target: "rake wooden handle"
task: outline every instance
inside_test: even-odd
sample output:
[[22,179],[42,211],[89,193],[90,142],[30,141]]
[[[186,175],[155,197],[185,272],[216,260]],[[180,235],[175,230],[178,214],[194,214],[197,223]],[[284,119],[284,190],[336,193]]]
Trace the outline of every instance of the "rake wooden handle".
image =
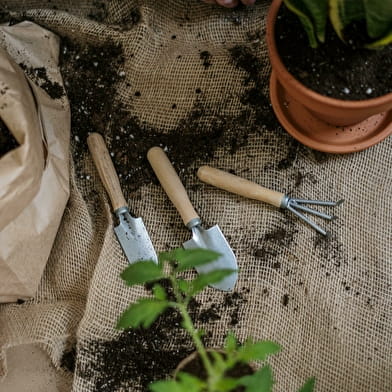
[[147,158],[163,188],[171,201],[178,211],[185,225],[187,225],[191,220],[199,217],[192,205],[185,189],[175,170],[164,151],[159,147],[152,147],[147,154]]
[[249,198],[265,202],[277,207],[280,207],[282,202],[285,197],[284,193],[274,191],[261,186],[255,183],[245,179],[224,171],[207,166],[203,166],[198,169],[197,174],[200,180],[209,184],[233,193]]
[[118,177],[103,137],[97,133],[91,133],[87,139],[87,143],[94,162],[102,182],[109,196],[114,211],[122,207],[127,206],[127,203],[123,195]]

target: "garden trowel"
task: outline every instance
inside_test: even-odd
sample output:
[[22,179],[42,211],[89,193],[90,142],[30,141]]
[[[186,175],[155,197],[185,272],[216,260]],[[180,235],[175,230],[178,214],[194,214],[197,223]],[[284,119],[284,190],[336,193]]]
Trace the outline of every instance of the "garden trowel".
[[115,233],[124,252],[130,264],[142,260],[151,260],[157,262],[157,256],[147,231],[141,218],[135,218],[131,216],[121,189],[118,177],[103,138],[99,133],[93,133],[88,136],[87,143],[102,182],[110,198],[113,209],[119,221],[119,225],[114,228]]
[[[227,269],[238,270],[237,261],[233,252],[223,234],[217,225],[206,230],[201,225],[201,220],[192,205],[184,187],[174,168],[163,150],[158,147],[153,147],[148,152],[147,157],[155,173],[167,195],[178,211],[184,223],[188,229],[192,231],[192,239],[186,241],[183,245],[185,249],[203,248],[212,250],[221,254],[218,260],[208,264],[196,267],[196,270],[200,273],[205,273],[214,270]],[[229,291],[233,289],[237,280],[238,274],[236,271],[221,281],[210,286],[220,290]]]

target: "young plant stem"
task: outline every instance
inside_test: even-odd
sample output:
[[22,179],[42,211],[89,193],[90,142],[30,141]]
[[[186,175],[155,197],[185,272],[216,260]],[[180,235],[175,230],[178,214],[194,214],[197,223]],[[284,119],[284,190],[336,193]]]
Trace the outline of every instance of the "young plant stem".
[[183,326],[187,331],[190,335],[193,341],[198,352],[209,377],[213,377],[214,373],[212,364],[208,357],[208,355],[203,343],[197,331],[187,310],[187,306],[190,298],[183,297],[178,288],[176,279],[174,276],[170,276],[170,280],[173,288],[177,303],[176,302],[176,307],[180,313],[183,319]]

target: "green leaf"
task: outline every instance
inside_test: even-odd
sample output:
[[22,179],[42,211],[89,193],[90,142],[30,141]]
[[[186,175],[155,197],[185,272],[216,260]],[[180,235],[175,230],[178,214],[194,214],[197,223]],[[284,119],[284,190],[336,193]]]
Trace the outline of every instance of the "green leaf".
[[152,261],[141,261],[129,265],[121,274],[121,278],[125,281],[127,285],[132,286],[138,284],[144,284],[144,283],[160,279],[164,277],[162,266],[158,265]]
[[168,380],[166,381],[158,381],[153,383],[149,385],[149,389],[153,392],[189,392],[185,386],[174,380]]
[[238,386],[238,380],[233,378],[226,377],[224,378],[220,378],[214,386],[215,388],[214,390],[221,392],[227,392],[231,391]]
[[180,372],[177,376],[178,379],[181,384],[185,387],[186,387],[186,392],[197,392],[201,391],[205,388],[207,387],[207,383],[194,376],[184,372]]
[[270,355],[277,353],[280,349],[279,345],[271,341],[260,341],[254,342],[250,339],[247,339],[243,346],[238,349],[239,355],[238,359],[241,361],[246,363],[255,360],[259,360],[263,361]]
[[392,31],[384,37],[370,44],[364,46],[367,48],[370,49],[380,49],[392,43]]
[[159,300],[166,300],[167,298],[167,294],[165,289],[159,284],[155,284],[152,290],[155,298]]
[[207,386],[205,382],[192,375],[182,372],[177,375],[177,380],[160,381],[150,384],[149,389],[153,392],[200,392],[204,390]]
[[192,286],[191,282],[183,279],[177,279],[177,283],[180,290],[182,292],[187,295],[190,291]]
[[367,27],[367,31],[369,36],[374,39],[381,39],[386,37],[390,34],[392,34],[392,1],[388,0],[362,0],[364,5],[366,18]]
[[343,31],[346,26],[352,22],[360,20],[365,18],[365,11],[364,7],[363,0],[329,0],[329,17],[335,31],[342,40],[344,40]]
[[236,337],[233,332],[229,332],[225,340],[224,348],[227,353],[229,354],[233,352],[237,349],[238,345],[238,342]]
[[252,375],[242,377],[238,380],[238,384],[245,386],[245,392],[272,392],[272,388],[274,383],[272,372],[270,367],[271,366],[267,365],[260,369]]
[[206,286],[217,283],[221,281],[226,277],[237,271],[236,270],[226,269],[220,270],[214,270],[203,274],[199,274],[197,278],[192,281],[192,289],[190,293],[192,296],[203,290]]
[[314,390],[315,382],[316,381],[314,377],[308,379],[306,383],[304,385],[298,392],[312,392]]
[[318,41],[324,42],[325,36],[326,23],[328,18],[328,0],[283,0],[288,9],[297,15],[307,34],[310,45],[314,48],[318,46]]
[[170,304],[166,301],[158,300],[154,298],[143,298],[139,299],[137,303],[133,304],[125,311],[123,313],[117,323],[117,329],[122,329],[131,327],[136,328],[142,326],[147,329],[156,319]]
[[187,270],[192,268],[210,263],[216,260],[220,257],[219,253],[212,251],[208,249],[199,248],[193,249],[186,249],[178,248],[168,253],[167,252],[165,257],[170,260],[176,260],[178,264],[176,270],[179,272]]

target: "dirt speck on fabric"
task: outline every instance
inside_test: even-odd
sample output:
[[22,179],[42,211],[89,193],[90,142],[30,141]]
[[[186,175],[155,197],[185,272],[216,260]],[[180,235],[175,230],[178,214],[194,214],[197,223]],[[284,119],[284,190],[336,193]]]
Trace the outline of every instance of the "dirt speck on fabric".
[[202,63],[205,69],[209,68],[211,65],[212,64],[211,61],[212,56],[210,52],[206,51],[202,51],[200,54],[200,59],[204,62]]

